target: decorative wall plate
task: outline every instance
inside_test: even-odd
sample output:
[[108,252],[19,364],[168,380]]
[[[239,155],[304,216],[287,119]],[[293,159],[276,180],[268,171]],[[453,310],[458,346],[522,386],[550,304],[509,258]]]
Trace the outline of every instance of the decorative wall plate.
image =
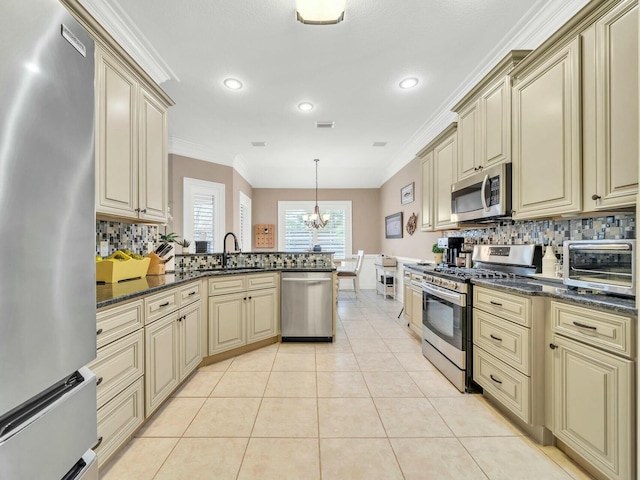
[[410,234],[408,235],[412,235],[415,233],[417,226],[417,214],[413,213],[410,217],[406,225],[406,231]]

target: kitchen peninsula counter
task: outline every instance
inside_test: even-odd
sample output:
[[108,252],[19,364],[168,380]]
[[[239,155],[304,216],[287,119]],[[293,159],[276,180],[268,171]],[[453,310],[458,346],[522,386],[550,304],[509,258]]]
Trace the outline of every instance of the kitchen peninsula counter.
[[247,274],[257,274],[269,272],[333,272],[336,267],[298,268],[267,267],[263,268],[240,268],[198,271],[179,273],[169,273],[162,275],[156,275],[110,284],[96,284],[96,291],[97,309],[99,309],[136,298],[154,293],[168,288],[172,288],[192,281],[215,276]]

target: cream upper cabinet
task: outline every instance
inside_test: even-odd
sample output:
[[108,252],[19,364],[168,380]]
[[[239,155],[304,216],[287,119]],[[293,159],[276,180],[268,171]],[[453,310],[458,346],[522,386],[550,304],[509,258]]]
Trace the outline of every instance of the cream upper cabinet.
[[142,219],[162,222],[166,221],[168,202],[168,164],[167,141],[168,121],[167,108],[150,93],[141,87],[140,92],[139,153],[139,214]]
[[433,230],[433,214],[432,210],[433,206],[433,151],[428,151],[422,161],[421,169],[422,185],[422,216],[421,231],[429,231]]
[[513,79],[513,151],[513,218],[521,219],[551,216],[581,211],[582,206],[581,171],[580,60],[580,38],[574,38],[571,42],[549,55],[540,57],[520,70],[526,61],[519,65]]
[[153,93],[121,60],[96,44],[96,213],[166,223],[168,198],[168,165],[167,146],[168,130],[167,111],[169,104]]
[[439,230],[450,228],[454,228],[458,225],[451,221],[451,185],[456,182],[457,160],[457,136],[455,130],[450,133],[435,146],[433,154],[434,172],[434,229]]
[[453,109],[458,115],[458,133],[457,180],[461,180],[484,168],[511,160],[511,87],[509,73],[529,52],[528,50],[514,50],[505,56],[477,85],[473,87]]
[[615,207],[635,206],[638,183],[638,81],[638,0],[624,0],[608,12],[582,33],[583,114],[584,174],[583,196],[584,210],[590,211]]
[[422,210],[422,231],[441,230],[458,227],[456,223],[451,223],[451,185],[456,182],[457,170],[457,147],[456,122],[454,122],[416,155],[422,159],[422,197],[423,201]]
[[137,80],[120,62],[96,45],[96,147],[96,208],[98,212],[133,217],[137,217],[138,191],[137,141]]

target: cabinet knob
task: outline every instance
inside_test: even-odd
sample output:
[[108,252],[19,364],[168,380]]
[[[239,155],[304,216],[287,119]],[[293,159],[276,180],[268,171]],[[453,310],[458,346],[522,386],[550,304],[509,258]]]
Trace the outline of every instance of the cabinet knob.
[[140,210],[141,209],[137,208],[136,207],[135,212],[140,212]]
[[556,345],[552,343],[550,343],[549,346],[550,349],[554,350],[558,348],[557,345]]
[[483,168],[483,166],[482,165],[478,167],[478,170],[482,170]]
[[101,328],[97,330],[96,335],[101,335],[99,334],[103,333],[103,328]]
[[103,379],[103,377],[99,377],[96,382],[96,386],[98,386],[102,383]]
[[142,213],[146,213],[145,214],[147,213],[147,209],[146,208],[139,211]]
[[593,194],[591,198],[592,198],[592,200],[596,201],[602,198],[600,197],[602,196],[596,195],[598,194]]

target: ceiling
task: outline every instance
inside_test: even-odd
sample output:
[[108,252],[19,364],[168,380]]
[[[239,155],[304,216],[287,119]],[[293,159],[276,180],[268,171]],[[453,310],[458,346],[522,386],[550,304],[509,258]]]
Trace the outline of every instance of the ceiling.
[[[327,26],[303,25],[295,20],[295,0],[134,0],[81,0],[88,10],[101,22],[176,102],[169,114],[169,152],[235,167],[255,188],[305,188],[314,187],[314,158],[319,158],[319,182],[321,188],[377,188],[411,160],[419,150],[456,117],[449,110],[509,49],[535,47],[588,1],[579,0],[347,0],[344,22]],[[245,86],[240,90],[230,90],[222,84],[227,77],[239,78]],[[419,85],[409,90],[400,89],[398,83],[405,77],[418,77]],[[315,121],[334,121],[334,129],[316,129]],[[301,112],[296,106],[305,101],[315,105],[311,112]],[[251,142],[266,142],[264,147],[253,147]],[[386,142],[386,147],[374,147],[373,142]]]

